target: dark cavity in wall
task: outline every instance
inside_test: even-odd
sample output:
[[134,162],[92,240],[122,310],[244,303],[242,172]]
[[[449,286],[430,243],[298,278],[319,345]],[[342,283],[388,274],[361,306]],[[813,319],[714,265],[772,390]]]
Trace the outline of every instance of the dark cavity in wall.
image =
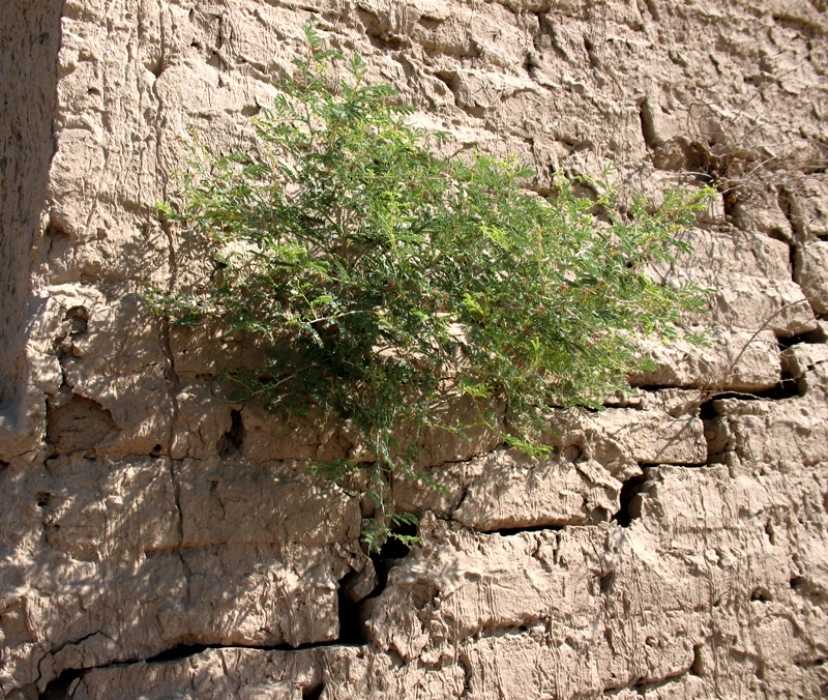
[[348,595],[346,585],[340,584],[338,592],[338,603],[340,634],[339,633],[338,644],[355,645],[361,645],[368,642],[361,619],[360,614],[360,604],[351,600]]
[[620,494],[620,508],[613,518],[613,520],[623,527],[629,527],[634,520],[640,517],[641,513],[641,507],[643,499],[641,495],[646,485],[646,473],[640,476],[634,477],[626,481],[623,485]]
[[72,694],[83,673],[83,670],[71,669],[64,672],[57,678],[51,681],[46,687],[43,693],[38,696],[38,700],[69,700],[72,696]]
[[[374,590],[366,599],[379,596],[386,587],[389,573],[398,563],[410,553],[410,549],[397,539],[389,538],[378,553],[371,554],[370,556],[375,568],[378,583]],[[409,536],[417,536],[417,526],[412,524],[403,524],[394,528],[398,534]]]
[[324,692],[325,686],[324,684],[319,684],[302,692],[304,693],[302,695],[303,700],[319,700]]
[[[410,553],[409,549],[397,539],[392,537],[387,540],[378,553],[371,554],[371,561],[377,578],[366,577],[367,570],[362,572],[352,571],[339,582],[338,597],[339,634],[336,644],[363,645],[369,643],[362,613],[363,604],[366,600],[379,596],[385,589],[390,571]],[[400,524],[393,529],[397,534],[407,536],[417,536],[417,526],[412,524]]]
[[240,452],[244,441],[245,433],[241,412],[237,410],[231,410],[231,425],[230,430],[218,441],[217,450],[220,456],[226,457]]

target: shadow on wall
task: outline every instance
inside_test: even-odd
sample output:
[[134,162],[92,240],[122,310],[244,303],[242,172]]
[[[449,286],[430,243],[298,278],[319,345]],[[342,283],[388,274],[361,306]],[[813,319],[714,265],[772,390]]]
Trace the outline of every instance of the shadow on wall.
[[32,248],[38,237],[45,206],[50,163],[55,150],[53,122],[56,107],[57,63],[61,40],[61,17],[64,0],[35,0],[27,3],[13,2],[4,3],[0,15],[0,75],[6,76],[0,89],[0,261],[0,346],[6,359],[0,366],[0,407],[13,417],[23,397],[28,379],[24,354],[27,338],[27,321],[31,315],[31,298]]
[[339,618],[340,584],[356,564],[365,563],[358,545],[360,514],[358,502],[341,491],[320,489],[291,468],[277,464],[266,467],[234,460],[170,462],[166,457],[136,457],[114,462],[88,460],[77,452],[50,460],[48,466],[12,465],[0,472],[0,535],[7,558],[0,572],[0,585],[6,594],[0,610],[0,633],[5,653],[0,659],[0,697],[54,698],[85,669],[140,660],[165,661],[211,647],[229,646],[287,650],[353,642],[340,627],[352,620]]

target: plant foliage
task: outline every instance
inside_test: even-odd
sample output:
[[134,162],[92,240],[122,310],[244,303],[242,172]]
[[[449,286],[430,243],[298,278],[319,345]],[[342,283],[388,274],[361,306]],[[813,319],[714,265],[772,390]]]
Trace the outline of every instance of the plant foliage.
[[427,135],[405,123],[411,108],[400,105],[393,87],[367,83],[364,60],[321,49],[313,29],[308,29],[308,55],[295,63],[294,75],[280,84],[274,107],[253,120],[259,146],[250,152],[214,156],[194,144],[191,170],[184,176],[181,201],[161,205],[164,214],[203,235],[217,271],[204,289],[151,296],[156,309],[181,324],[217,324],[255,334],[269,346],[269,362],[252,372],[228,372],[237,399],[256,397],[270,410],[290,417],[318,409],[352,423],[362,435],[365,465],[342,459],[319,468],[334,479],[364,466],[373,477],[370,487],[381,513],[365,537],[375,551],[406,516],[385,512],[387,475],[399,468],[410,472],[416,437],[403,444],[394,436],[414,435],[422,425],[439,425],[448,396],[466,395],[476,400],[480,423],[497,424],[496,409],[505,407],[504,440],[534,450],[548,405],[599,407],[603,396],[626,385],[625,376],[637,363],[629,334],[668,334],[683,310],[701,308],[704,296],[694,289],[659,285],[646,276],[647,265],[666,262],[683,247],[674,234],[691,223],[709,193],[670,193],[660,211],[651,216],[640,199],[622,212],[613,193],[600,183],[589,183],[596,197],[578,197],[572,182],[558,177],[556,197],[546,199],[524,189],[531,169],[477,152],[439,158],[428,143],[445,135]]

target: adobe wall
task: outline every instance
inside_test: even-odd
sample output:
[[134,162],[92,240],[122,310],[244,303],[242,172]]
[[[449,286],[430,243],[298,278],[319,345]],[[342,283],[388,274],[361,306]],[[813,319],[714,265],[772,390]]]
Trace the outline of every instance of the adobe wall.
[[[0,697],[28,699],[197,698],[686,698],[819,697],[828,691],[828,113],[828,12],[824,1],[326,0],[65,0],[3,7],[0,106],[2,263],[0,465]],[[599,413],[560,412],[552,419],[557,449],[550,459],[529,459],[492,441],[470,445],[436,436],[423,446],[431,475],[446,491],[396,481],[397,505],[421,515],[422,546],[370,560],[358,542],[367,504],[356,491],[318,484],[303,471],[308,460],[352,449],[346,429],[310,423],[290,430],[252,404],[229,406],[217,396],[213,376],[227,363],[245,364],[248,348],[235,337],[202,338],[153,319],[139,293],[145,280],[173,289],[188,278],[185,232],[160,223],[154,204],[175,192],[171,173],[185,165],[181,137],[192,124],[216,150],[244,143],[249,118],[273,99],[272,83],[303,48],[302,26],[311,18],[328,44],[366,57],[373,78],[395,84],[429,125],[442,127],[462,143],[533,162],[542,193],[554,172],[597,175],[611,165],[616,184],[656,199],[671,185],[714,182],[722,195],[687,236],[696,250],[670,272],[717,289],[709,315],[687,320],[687,330],[708,330],[709,347],[647,345],[659,369],[631,378],[637,389]]]

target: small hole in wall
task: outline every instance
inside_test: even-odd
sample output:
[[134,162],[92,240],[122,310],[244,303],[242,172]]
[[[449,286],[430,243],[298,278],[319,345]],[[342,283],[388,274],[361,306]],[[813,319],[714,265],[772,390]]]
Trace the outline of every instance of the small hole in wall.
[[718,417],[718,413],[714,404],[715,398],[705,402],[700,406],[700,418],[704,421],[708,421],[713,420]]
[[566,460],[573,462],[577,461],[583,456],[583,452],[579,446],[574,444],[566,446],[563,451],[563,455]]
[[762,587],[756,587],[751,593],[750,600],[757,602],[771,602],[773,598],[770,592],[766,588]]
[[44,231],[44,236],[51,238],[69,238],[69,235],[61,222],[54,217],[52,217],[49,224]]
[[50,503],[52,499],[52,494],[45,492],[39,492],[36,496],[36,503],[39,508],[46,508]]
[[164,64],[162,60],[158,60],[148,68],[156,79],[161,76],[165,68]]
[[790,244],[790,233],[778,227],[772,229],[767,233],[768,237],[774,240],[788,244]]
[[611,571],[600,576],[599,581],[599,586],[601,594],[610,594],[614,589],[616,576],[614,571]]
[[703,645],[699,644],[693,647],[694,655],[693,661],[689,672],[693,675],[702,677],[706,675],[704,663],[704,658],[702,653]]
[[590,519],[594,522],[600,523],[612,521],[613,515],[610,511],[603,507],[600,506],[593,509],[590,513]]
[[776,541],[775,532],[772,522],[768,521],[765,525],[765,532],[771,545],[776,545]]
[[162,452],[162,446],[160,443],[155,445],[150,453],[150,457],[156,458],[160,456]]
[[82,335],[87,332],[89,319],[90,318],[88,310],[82,306],[76,306],[67,310],[64,320],[69,335],[76,336]]
[[789,583],[791,590],[800,590],[804,587],[805,583],[805,577],[797,576],[790,579]]

